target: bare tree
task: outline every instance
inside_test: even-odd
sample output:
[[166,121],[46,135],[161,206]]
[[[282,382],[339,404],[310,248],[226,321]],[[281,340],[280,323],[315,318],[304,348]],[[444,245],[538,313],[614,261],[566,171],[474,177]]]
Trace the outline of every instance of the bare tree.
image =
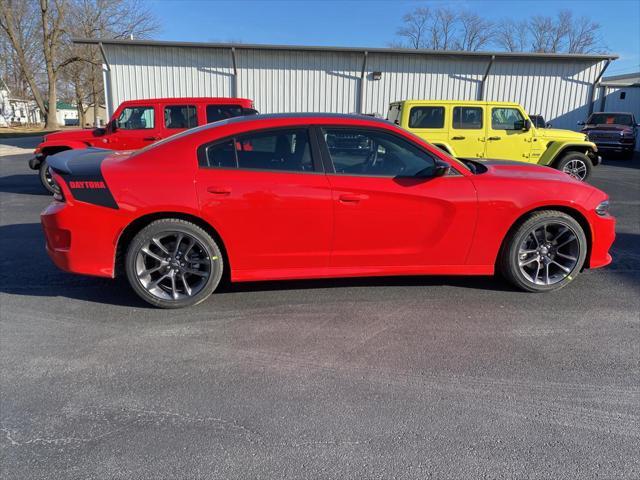
[[404,25],[397,30],[397,35],[406,39],[409,43],[410,48],[419,49],[425,47],[425,41],[431,19],[431,12],[428,8],[420,7],[411,12],[404,15],[403,18]]
[[524,51],[527,50],[529,42],[528,33],[528,27],[526,22],[517,22],[510,19],[506,19],[499,22],[494,28],[494,43],[500,48],[507,51],[514,52]]
[[[141,0],[70,0],[70,10],[67,19],[67,29],[72,36],[86,38],[129,38],[133,36],[140,38],[145,38],[158,30],[158,24],[155,18]],[[81,125],[86,125],[85,115],[89,106],[93,104],[93,124],[98,125],[98,107],[104,100],[103,90],[100,88],[102,72],[101,68],[102,60],[96,46],[69,44],[67,48],[69,57],[79,57],[82,61],[69,65],[65,71],[65,80],[71,84],[74,100],[77,105]]]
[[455,42],[456,30],[456,25],[458,20],[458,16],[454,12],[447,8],[439,8],[434,11],[433,18],[430,28],[430,43],[428,47],[435,50],[447,50],[451,48]]
[[571,53],[586,54],[606,51],[606,46],[603,45],[599,38],[600,25],[598,23],[591,21],[585,17],[582,17],[573,22],[569,31],[567,41],[567,52]]
[[468,12],[464,12],[458,17],[461,25],[461,32],[460,37],[456,43],[457,50],[472,51],[477,51],[487,46],[494,36],[494,25],[489,21],[474,13]]

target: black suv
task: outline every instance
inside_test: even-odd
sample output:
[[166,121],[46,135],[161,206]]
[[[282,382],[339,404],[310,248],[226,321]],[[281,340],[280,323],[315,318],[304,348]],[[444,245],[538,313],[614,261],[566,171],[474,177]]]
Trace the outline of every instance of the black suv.
[[591,114],[586,122],[578,122],[578,125],[583,125],[582,132],[586,134],[590,140],[596,144],[600,152],[613,152],[622,153],[624,157],[629,159],[633,157],[639,126],[632,113],[616,112],[600,112]]

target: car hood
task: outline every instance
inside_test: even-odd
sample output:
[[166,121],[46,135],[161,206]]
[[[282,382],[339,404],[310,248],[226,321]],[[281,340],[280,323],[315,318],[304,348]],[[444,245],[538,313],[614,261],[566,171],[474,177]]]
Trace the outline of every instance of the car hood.
[[538,136],[543,138],[554,139],[585,141],[585,134],[583,133],[560,129],[548,128],[536,130]]
[[498,177],[506,179],[518,179],[547,181],[564,182],[569,182],[575,184],[581,184],[583,183],[558,170],[548,167],[516,161],[494,160],[486,160],[479,162],[488,169],[483,175],[489,175],[493,177]]
[[634,129],[630,126],[621,125],[615,124],[602,124],[598,125],[585,125],[583,131],[630,131]]
[[81,141],[87,139],[103,136],[105,131],[102,129],[74,129],[72,130],[68,130],[47,134],[44,138],[43,143],[50,142],[56,142],[73,140],[76,141]]

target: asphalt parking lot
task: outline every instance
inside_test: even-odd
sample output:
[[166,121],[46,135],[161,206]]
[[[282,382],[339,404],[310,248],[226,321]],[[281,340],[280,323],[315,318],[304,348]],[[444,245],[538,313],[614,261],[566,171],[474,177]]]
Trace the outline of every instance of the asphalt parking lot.
[[195,308],[178,311],[156,311],[138,300],[125,283],[70,275],[55,269],[44,251],[38,213],[50,202],[26,164],[29,155],[8,145],[30,148],[38,139],[0,140],[0,311],[0,428],[1,476],[6,479],[75,478],[144,479],[193,478],[630,478],[640,478],[640,161],[608,161],[596,170],[592,183],[609,193],[619,222],[611,267],[584,273],[565,290],[545,295],[522,294],[493,278],[417,278],[259,283],[229,287]]

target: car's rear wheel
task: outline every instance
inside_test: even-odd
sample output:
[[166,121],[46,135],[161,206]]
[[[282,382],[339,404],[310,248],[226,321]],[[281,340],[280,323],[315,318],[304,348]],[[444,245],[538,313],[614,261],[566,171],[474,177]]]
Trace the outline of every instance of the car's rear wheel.
[[564,212],[549,210],[535,212],[510,233],[506,239],[501,252],[499,267],[506,279],[522,290],[533,292],[542,292],[560,289],[572,281],[583,267],[587,252],[587,239],[581,225],[572,217]]
[[556,166],[557,169],[581,181],[585,181],[590,177],[592,170],[592,164],[587,155],[579,152],[567,152],[559,161]]
[[220,283],[224,266],[221,251],[214,239],[204,230],[193,223],[178,219],[162,219],[153,222],[144,228],[133,238],[127,250],[125,265],[127,277],[133,289],[142,299],[155,306],[163,308],[179,308],[194,305],[201,302],[210,296]]
[[46,160],[43,160],[39,168],[39,177],[42,184],[51,194],[59,193],[59,187],[55,182],[52,175]]

